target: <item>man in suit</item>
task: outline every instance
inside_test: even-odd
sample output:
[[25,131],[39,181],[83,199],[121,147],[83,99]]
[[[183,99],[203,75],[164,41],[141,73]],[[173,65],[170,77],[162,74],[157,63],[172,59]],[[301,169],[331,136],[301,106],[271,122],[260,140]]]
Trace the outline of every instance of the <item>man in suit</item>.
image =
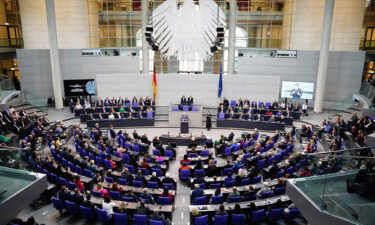
[[148,207],[145,206],[145,201],[143,200],[140,201],[140,207],[139,205],[136,209],[136,214],[143,215],[147,215],[149,214],[149,210]]
[[202,174],[197,174],[196,178],[193,180],[193,184],[195,185],[196,184],[204,184],[205,182],[204,176],[203,178],[201,175]]
[[84,200],[84,196],[81,193],[77,187],[75,190],[75,192],[72,196],[72,199],[73,201],[77,206],[78,207],[83,204]]
[[60,192],[58,193],[58,197],[63,203],[64,204],[65,204],[65,200],[71,201],[72,199],[72,197],[70,193],[68,188],[66,186],[62,186]]
[[144,187],[143,192],[144,193],[140,194],[140,198],[143,199],[148,200],[150,204],[153,204],[154,203],[154,199],[152,195],[150,194],[148,194],[148,190],[149,189],[145,188]]
[[165,219],[164,216],[159,214],[159,210],[157,209],[155,209],[153,214],[150,215],[150,220],[157,221],[162,221],[164,225],[169,225],[170,223],[170,221]]
[[108,134],[108,140],[114,140],[116,136],[116,133],[113,128],[113,125],[110,125],[108,131],[107,136]]
[[227,141],[229,142],[233,141],[234,135],[233,129],[230,134],[228,136]]
[[128,185],[131,185],[133,180],[134,179],[132,174],[129,172],[128,168],[125,167],[121,175],[121,178],[126,180]]
[[111,104],[111,102],[109,98],[107,96],[106,99],[104,101],[104,107],[109,108]]
[[188,105],[189,104],[193,104],[193,97],[191,96],[189,96],[187,100]]
[[136,181],[141,181],[145,186],[147,182],[145,178],[142,174],[141,170],[138,170],[137,174],[135,178]]
[[180,103],[182,105],[183,105],[187,104],[187,100],[185,96],[182,96]]
[[149,182],[154,182],[158,183],[158,185],[160,188],[162,184],[160,178],[158,178],[156,172],[154,172],[153,171],[152,176],[149,180]]
[[86,200],[84,201],[82,205],[86,207],[91,208],[93,211],[95,207],[95,204],[91,202],[91,195],[89,194],[86,195]]
[[195,188],[191,194],[192,198],[194,199],[198,197],[202,197],[204,193],[202,189],[200,188],[198,184],[195,184],[194,187]]
[[137,130],[134,130],[133,133],[133,137],[136,141],[137,140],[142,138],[138,135]]
[[291,91],[290,96],[291,94],[292,98],[296,99],[300,99],[302,95],[302,91],[300,87],[299,88],[299,83],[296,83],[294,87]]
[[165,183],[174,183],[174,179],[172,178],[171,178],[169,173],[166,173],[165,176],[162,181],[163,185]]

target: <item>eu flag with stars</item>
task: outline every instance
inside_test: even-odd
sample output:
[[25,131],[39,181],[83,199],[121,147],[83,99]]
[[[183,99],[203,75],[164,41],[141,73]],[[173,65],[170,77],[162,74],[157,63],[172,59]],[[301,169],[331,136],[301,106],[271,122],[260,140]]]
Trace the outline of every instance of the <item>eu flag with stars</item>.
[[222,78],[222,64],[220,64],[220,75],[219,79],[218,94],[218,98],[220,98],[222,94],[223,87]]

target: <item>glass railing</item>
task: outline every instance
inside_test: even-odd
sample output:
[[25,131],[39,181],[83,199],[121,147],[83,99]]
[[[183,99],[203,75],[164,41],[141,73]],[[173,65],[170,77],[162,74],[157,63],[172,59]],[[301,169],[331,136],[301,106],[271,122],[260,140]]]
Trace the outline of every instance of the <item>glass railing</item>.
[[26,91],[23,91],[24,98],[27,103],[37,108],[41,111],[47,114],[48,114],[48,100],[46,99],[39,98]]
[[355,106],[356,104],[352,96],[351,96],[347,98],[346,98],[340,102],[334,104],[328,107],[329,111],[329,112],[336,111],[343,111],[347,109]]
[[366,98],[368,103],[371,104],[375,96],[375,86],[374,86],[367,82],[363,82],[361,85],[361,87],[359,93],[360,94],[364,97]]
[[40,177],[37,173],[23,170],[16,169],[5,167],[0,166],[0,204],[7,200],[21,190],[35,181]]
[[0,102],[6,97],[10,94],[11,94],[17,91],[15,89],[13,80],[4,75],[0,75],[1,79],[0,84]]
[[306,198],[322,211],[330,215],[346,220],[348,220],[355,224],[362,224],[367,225],[374,224],[375,220],[375,201],[373,198],[355,193],[348,193],[347,188],[347,182],[353,180],[358,173],[358,170],[353,170],[343,173],[328,174],[326,175],[303,178],[297,178],[292,180],[292,182],[299,191],[303,193]]

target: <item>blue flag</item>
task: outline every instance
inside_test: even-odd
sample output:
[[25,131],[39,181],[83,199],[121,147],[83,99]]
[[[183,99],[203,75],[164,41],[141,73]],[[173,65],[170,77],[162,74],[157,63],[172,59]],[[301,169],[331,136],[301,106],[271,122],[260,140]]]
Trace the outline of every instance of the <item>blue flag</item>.
[[222,64],[220,64],[220,75],[219,79],[218,94],[218,98],[220,98],[222,94],[223,87],[222,78]]

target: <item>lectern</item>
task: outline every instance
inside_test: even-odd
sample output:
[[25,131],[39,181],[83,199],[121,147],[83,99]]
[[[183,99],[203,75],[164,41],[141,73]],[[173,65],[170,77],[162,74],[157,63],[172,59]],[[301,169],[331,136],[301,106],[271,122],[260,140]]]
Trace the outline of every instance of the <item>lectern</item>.
[[180,133],[183,134],[189,133],[189,120],[187,115],[183,115],[181,116]]

